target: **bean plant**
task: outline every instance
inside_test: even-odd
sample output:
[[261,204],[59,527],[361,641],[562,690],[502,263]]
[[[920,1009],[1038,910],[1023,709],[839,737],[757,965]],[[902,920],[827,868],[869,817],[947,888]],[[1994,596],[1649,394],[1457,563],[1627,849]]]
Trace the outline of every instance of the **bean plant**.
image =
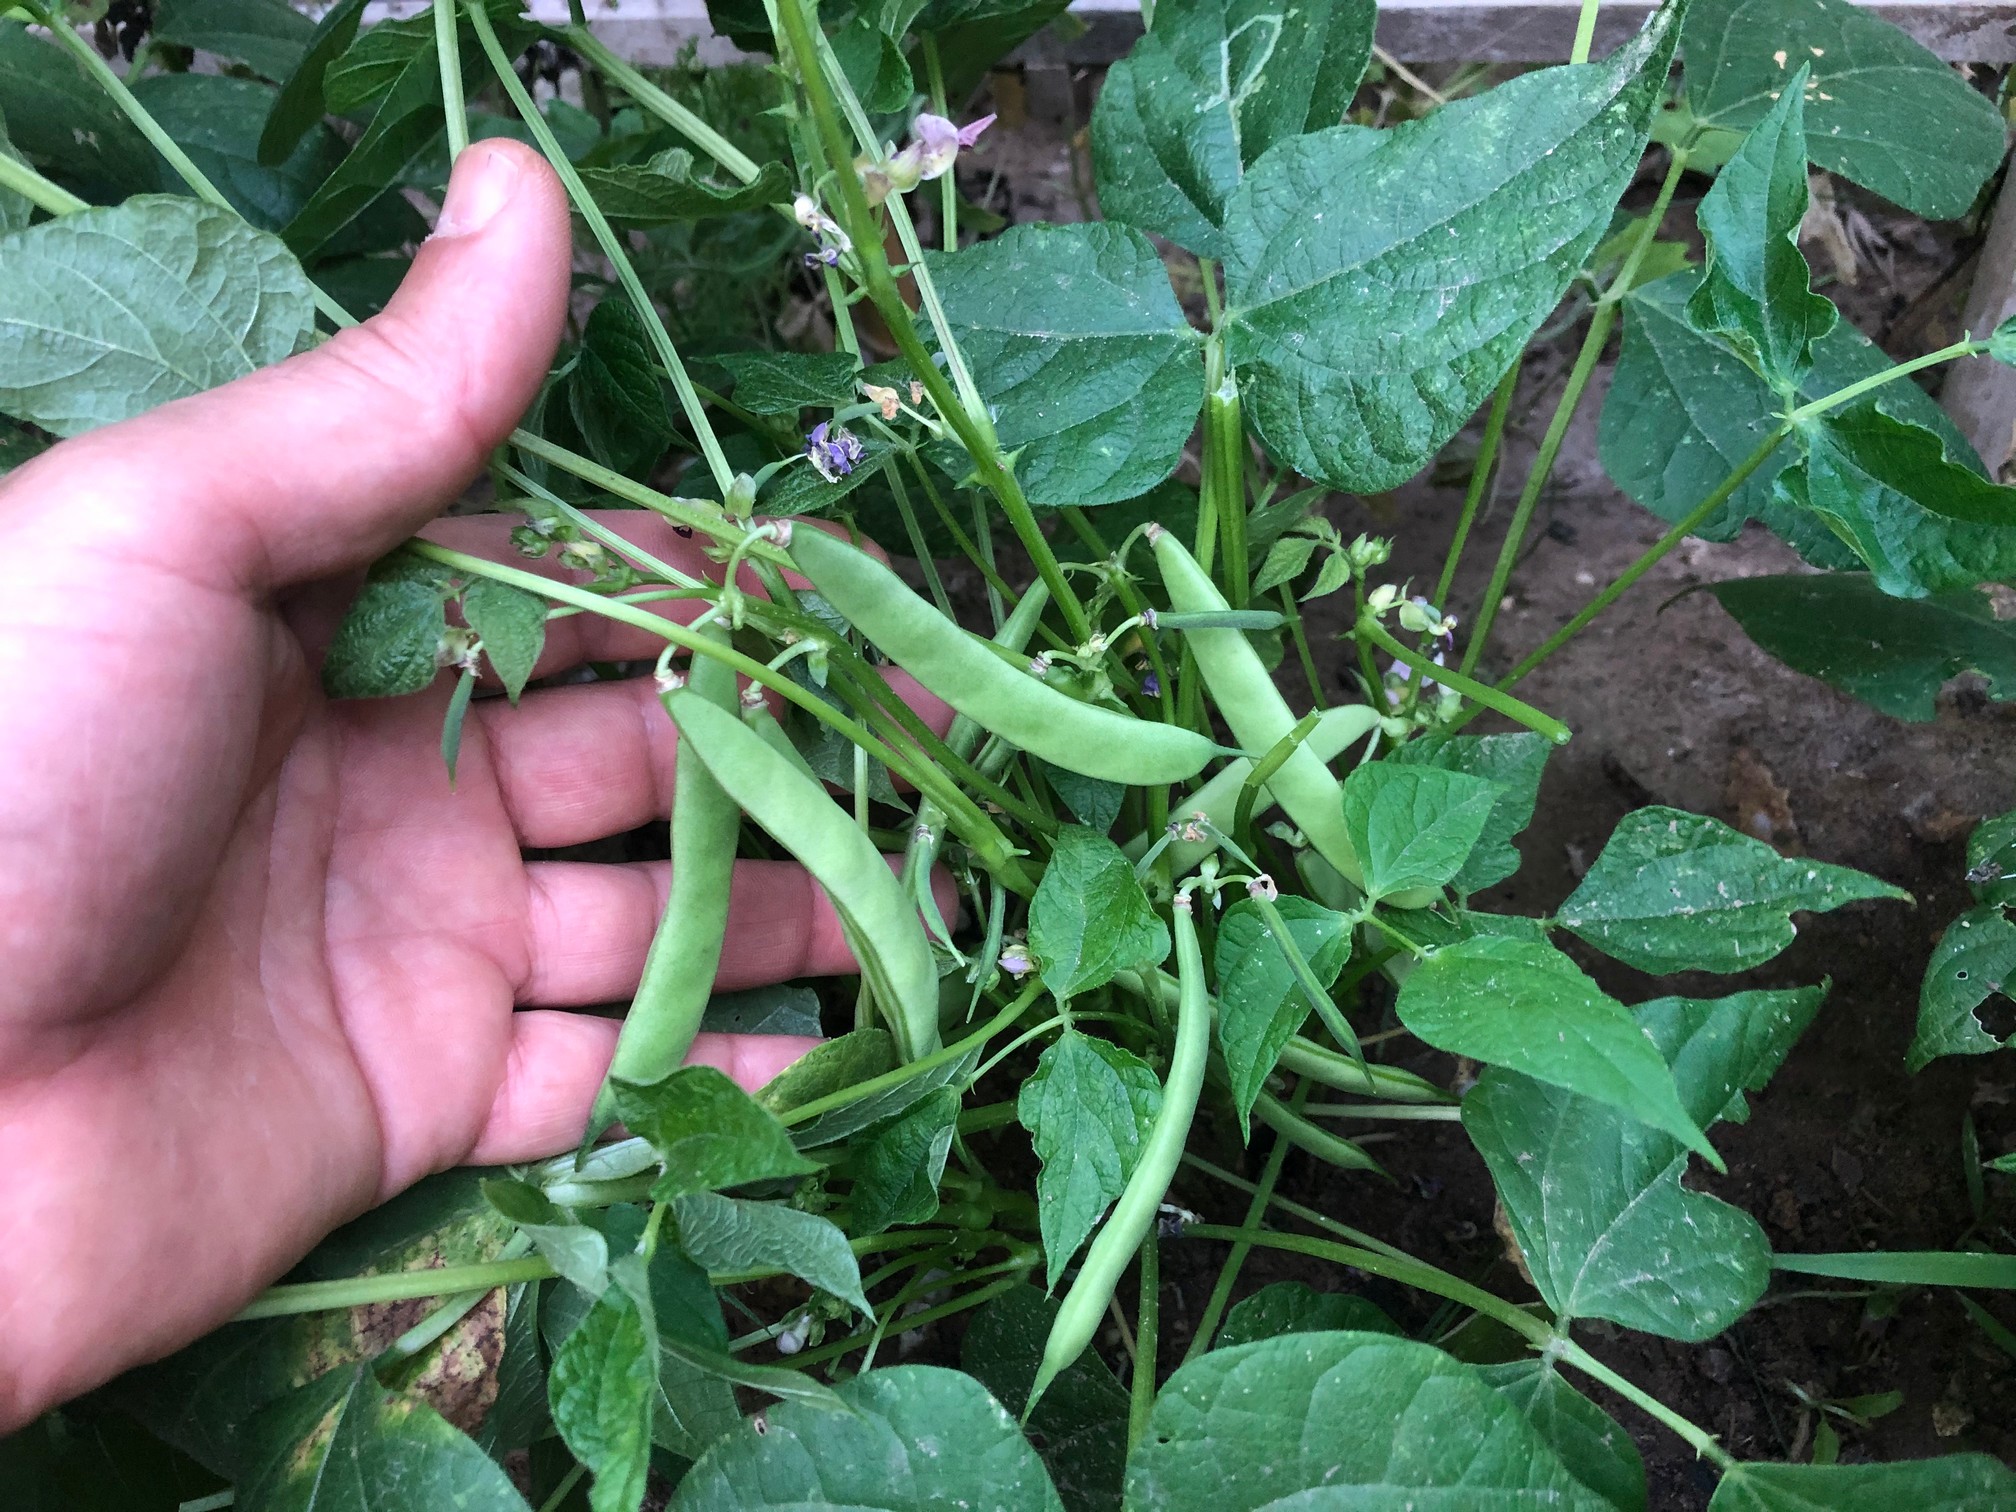
[[[332,698],[441,698],[450,771],[472,697],[524,692],[554,619],[591,614],[648,633],[663,655],[590,675],[654,677],[678,744],[670,900],[580,1148],[527,1168],[445,1172],[342,1231],[226,1328],[6,1445],[30,1504],[341,1509],[1060,1509],[1647,1507],[1641,1452],[1591,1388],[1713,1469],[1715,1512],[2016,1507],[2016,1473],[1980,1454],[1903,1463],[1753,1463],[1590,1352],[1597,1325],[1704,1342],[1759,1303],[1776,1271],[1912,1285],[2016,1286],[2016,1261],[1986,1253],[1793,1254],[1689,1177],[1826,1009],[1827,985],[1621,1003],[1577,962],[1730,976],[1782,952],[1799,914],[1905,899],[1895,886],[1665,806],[1627,814],[1571,893],[1543,918],[1474,906],[1514,872],[1548,753],[1572,734],[1518,686],[1680,543],[1763,523],[1815,569],[1716,587],[1734,619],[1786,662],[1906,718],[1967,667],[2010,685],[2008,641],[1977,589],[2016,576],[2016,505],[1910,375],[2016,344],[1997,331],[1895,364],[1815,288],[1797,238],[1817,168],[1933,220],[1972,214],[2005,146],[1998,109],[1915,41],[1841,0],[1670,0],[1604,59],[1585,3],[1570,60],[1381,113],[1353,111],[1373,57],[1373,0],[1162,0],[1100,90],[1088,137],[1102,220],[975,233],[959,177],[989,140],[965,104],[994,61],[1061,11],[1055,0],[718,0],[713,21],[768,65],[647,77],[575,24],[535,25],[512,0],[452,0],[367,28],[350,0],[311,23],[275,0],[160,0],[148,30],[101,25],[112,63],[52,0],[19,0],[0,33],[0,460],[301,351],[384,302],[425,224],[417,212],[472,134],[529,140],[564,180],[582,232],[577,319],[540,399],[490,465],[485,501],[517,520],[511,562],[413,540],[371,572],[321,672]],[[1570,620],[1516,658],[1490,637],[1566,436],[1621,325],[1600,443],[1609,476],[1671,528]],[[1406,1173],[1422,1123],[1459,1122],[1497,1189],[1508,1256],[1491,1291],[1279,1192],[1288,1161],[1327,1163],[1342,1194]],[[830,899],[860,969],[857,987],[713,993],[737,852],[799,861]],[[2011,966],[2006,815],[1969,852],[1982,903],[1940,950],[1912,1063],[1997,1045],[1970,1014]],[[1388,539],[1339,532],[1325,500],[1400,485],[1477,422],[1467,497],[1435,582],[1395,580]],[[1473,612],[1453,613],[1456,572],[1498,482],[1524,352],[1565,329],[1582,334]],[[753,1096],[683,1056],[701,1027],[828,1036]],[[1241,1284],[1261,1248],[1329,1266],[1330,1286]],[[642,544],[662,522],[706,545],[713,571],[681,571]],[[1201,1250],[1217,1279],[1175,1311],[1162,1266]],[[894,668],[949,706],[949,726],[895,696]],[[1334,647],[1304,625],[1313,599],[1346,606]],[[1691,173],[1699,242],[1665,234]]]

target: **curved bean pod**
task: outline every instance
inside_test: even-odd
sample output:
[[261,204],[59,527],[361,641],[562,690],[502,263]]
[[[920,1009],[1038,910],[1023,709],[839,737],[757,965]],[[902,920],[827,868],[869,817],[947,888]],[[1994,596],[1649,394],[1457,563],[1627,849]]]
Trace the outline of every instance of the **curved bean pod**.
[[1074,700],[1003,660],[997,649],[955,625],[878,560],[821,530],[794,531],[789,542],[793,558],[816,589],[881,651],[959,713],[1024,750],[1068,771],[1129,785],[1152,785],[1185,780],[1199,772],[1220,749],[1202,734]]
[[[1243,749],[1262,756],[1293,729],[1297,721],[1243,632],[1234,630],[1192,630],[1186,640],[1215,703]],[[1305,740],[1270,779],[1267,788],[1320,854],[1356,885],[1364,875],[1344,824],[1341,785]],[[1155,525],[1147,531],[1173,607],[1185,613],[1225,611],[1229,604],[1175,534]]]
[[905,1061],[939,1048],[937,968],[915,908],[881,854],[822,785],[776,751],[736,716],[687,687],[666,694],[665,702],[679,728],[683,752],[694,752],[725,793],[808,870],[832,901],[849,944],[889,1023]]
[[1201,1092],[1209,1050],[1211,1013],[1201,952],[1188,896],[1179,894],[1172,914],[1180,986],[1174,1051],[1165,1080],[1162,1102],[1133,1172],[1105,1224],[1092,1243],[1071,1289],[1054,1320],[1029,1397],[1031,1407],[1053,1380],[1083,1353],[1103,1320],[1108,1303],[1128,1263],[1151,1232],[1161,1204],[1178,1169]]

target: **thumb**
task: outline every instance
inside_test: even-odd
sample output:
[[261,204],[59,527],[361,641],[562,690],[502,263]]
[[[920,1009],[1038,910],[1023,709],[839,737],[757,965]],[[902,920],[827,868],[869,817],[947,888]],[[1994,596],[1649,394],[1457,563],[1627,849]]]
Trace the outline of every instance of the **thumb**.
[[43,496],[64,499],[67,521],[143,531],[151,555],[193,575],[259,593],[360,567],[414,532],[470,481],[534,399],[558,342],[570,288],[571,230],[564,192],[543,159],[520,143],[494,139],[471,145],[457,160],[439,221],[385,312],[284,363],[65,443],[14,477],[52,486]]

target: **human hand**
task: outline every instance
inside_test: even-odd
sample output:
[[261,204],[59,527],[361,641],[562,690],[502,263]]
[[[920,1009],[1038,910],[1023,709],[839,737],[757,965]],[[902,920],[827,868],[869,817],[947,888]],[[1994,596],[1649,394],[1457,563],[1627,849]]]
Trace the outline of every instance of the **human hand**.
[[[384,315],[276,368],[62,444],[0,482],[0,647],[0,1287],[0,1432],[221,1322],[336,1225],[437,1169],[548,1156],[577,1139],[615,1043],[615,1021],[549,1010],[621,998],[635,986],[665,888],[665,867],[524,862],[519,851],[604,837],[667,813],[674,737],[647,680],[555,689],[472,707],[452,791],[437,748],[446,690],[397,701],[331,705],[317,689],[316,663],[360,569],[427,522],[471,479],[535,394],[558,340],[568,297],[570,233],[563,192],[538,157],[509,142],[483,142],[463,154],[438,228]],[[720,984],[728,988],[852,968],[831,908],[795,866],[740,863]],[[541,673],[581,661],[653,654],[661,643],[586,616],[555,622]],[[755,1086],[806,1049],[803,1039],[702,1036],[693,1055]],[[437,525],[458,548],[508,555],[501,519]],[[668,530],[639,540],[690,571],[706,563]]]

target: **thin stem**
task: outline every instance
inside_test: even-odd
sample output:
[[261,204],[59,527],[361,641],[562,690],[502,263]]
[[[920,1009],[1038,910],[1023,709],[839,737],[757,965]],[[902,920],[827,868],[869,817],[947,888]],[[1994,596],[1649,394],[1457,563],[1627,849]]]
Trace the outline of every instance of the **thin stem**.
[[1668,170],[1637,239],[1599,300],[1599,304],[1613,305],[1621,302],[1635,286],[1636,274],[1655,241],[1689,163],[1691,145],[1683,144],[1672,148]]
[[[1020,1284],[1030,1266],[1017,1263],[1014,1273],[937,1306],[902,1316],[902,1327],[892,1330],[897,1335],[912,1332],[944,1318],[984,1304]],[[886,1319],[874,1327],[804,1352],[790,1362],[792,1368],[809,1367],[871,1345],[892,1331]]]
[[1561,722],[1508,695],[1502,689],[1516,679],[1509,679],[1498,687],[1482,684],[1460,672],[1452,672],[1399,642],[1369,612],[1360,620],[1355,632],[1406,665],[1423,673],[1475,702],[1478,706],[1496,711],[1559,744],[1565,744],[1573,733]]
[[1670,1430],[1724,1472],[1734,1469],[1738,1461],[1718,1443],[1714,1436],[1656,1399],[1588,1353],[1582,1346],[1564,1338],[1553,1346],[1555,1358],[1574,1367],[1631,1402]]
[[512,1259],[269,1287],[233,1318],[238,1322],[452,1294],[550,1278],[557,1273],[544,1256],[530,1255]]
[[[1234,1243],[1199,1319],[1182,1363],[1186,1364],[1208,1350],[1225,1313],[1240,1272],[1253,1246],[1240,1240]],[[1287,1154],[1294,1147],[1288,1139],[1277,1135],[1252,1196],[1242,1227],[1259,1228],[1284,1167]],[[1303,1112],[1309,1084],[1299,1080],[1287,1104],[1292,1111]]]
[[758,165],[694,112],[670,96],[599,41],[585,25],[568,26],[564,33],[573,49],[612,82],[621,87],[641,108],[663,121],[746,185],[761,177]]
[[1432,601],[1438,608],[1446,609],[1459,562],[1489,486],[1504,434],[1510,407],[1522,371],[1523,359],[1508,368],[1495,393],[1460,516]]
[[[1354,1244],[1375,1252],[1406,1259],[1406,1252],[1386,1242],[1277,1194],[1269,1198],[1268,1205]],[[1258,1192],[1257,1185],[1199,1157],[1186,1154],[1184,1160],[1187,1165],[1241,1191],[1251,1194]]]
[[[933,112],[942,117],[949,118],[950,110],[941,58],[934,33],[926,31],[921,37],[921,52],[926,65],[928,86]],[[941,244],[946,252],[957,252],[959,243],[957,216],[958,199],[955,173],[949,170],[939,178],[940,194]]]
[[615,232],[518,77],[498,39],[482,0],[466,5],[470,23],[501,84],[538,147],[561,180],[576,211],[586,223],[638,315],[660,364],[665,368],[720,495],[726,499],[735,477],[700,399],[665,325]]
[[1790,411],[1785,417],[1787,425],[1794,426],[1847,403],[1865,393],[1939,363],[1986,353],[1989,349],[1989,342],[1963,338],[1948,346],[1922,357],[1901,363]]
[[1284,616],[1287,621],[1313,704],[1320,708],[1324,702],[1320,676],[1292,584],[1283,583],[1277,586],[1277,594]]
[[682,589],[714,588],[711,583],[706,583],[667,563],[596,520],[508,463],[494,463],[498,475],[506,481],[536,497],[577,528],[629,559],[635,565]]
[[1327,1103],[1310,1105],[1304,1111],[1308,1117],[1381,1118],[1409,1120],[1460,1122],[1462,1115],[1459,1107],[1434,1105],[1404,1105]]
[[435,41],[441,78],[443,105],[451,165],[469,145],[467,114],[456,19],[456,0],[432,0]]
[[1204,481],[1203,509],[1214,515],[1224,550],[1223,581],[1228,602],[1235,609],[1245,607],[1250,593],[1246,527],[1245,442],[1236,378],[1218,348],[1218,361],[1209,364],[1206,371],[1216,376],[1206,394],[1204,430]]
[[1569,61],[1574,64],[1588,63],[1592,51],[1596,23],[1601,0],[1582,0],[1577,29],[1571,50]]
[[0,151],[0,189],[10,190],[29,200],[32,204],[54,216],[64,216],[90,208],[89,202],[47,179],[24,162]]
[[542,1504],[538,1512],[557,1512],[587,1472],[587,1468],[583,1463],[576,1462],[556,1486],[554,1491]]
[[[710,502],[665,495],[623,475],[520,428],[507,437],[510,446],[557,467],[611,495],[648,509],[680,525],[699,532],[730,545],[741,545],[750,532],[747,525],[730,518]],[[744,549],[745,556],[780,566],[790,566],[789,558],[781,549],[760,540]]]
[[1130,1401],[1128,1444],[1130,1454],[1145,1435],[1156,1394],[1156,1382],[1159,1335],[1159,1251],[1157,1234],[1153,1225],[1138,1250],[1139,1294],[1135,1332],[1134,1364],[1130,1382]]

